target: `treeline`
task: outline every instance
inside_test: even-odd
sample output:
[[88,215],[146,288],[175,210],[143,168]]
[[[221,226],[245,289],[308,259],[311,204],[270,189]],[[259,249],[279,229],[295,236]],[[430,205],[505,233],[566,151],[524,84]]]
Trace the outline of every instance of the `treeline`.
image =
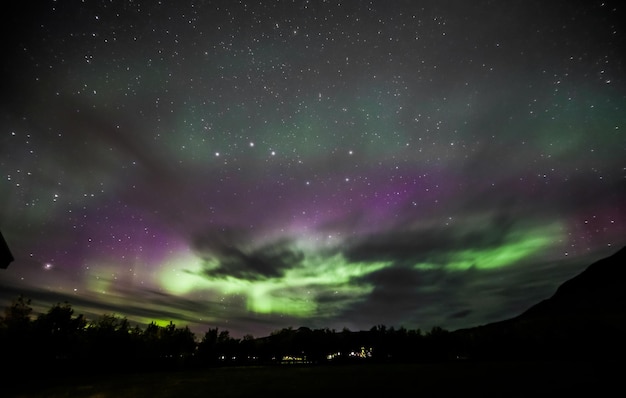
[[124,317],[107,314],[91,321],[75,313],[69,302],[56,304],[45,313],[33,317],[29,299],[19,297],[6,308],[0,320],[0,349],[6,362],[19,366],[69,369],[75,367],[84,370],[95,368],[122,371],[171,367],[303,363],[339,363],[349,361],[426,361],[452,359],[456,355],[450,332],[440,328],[434,328],[428,332],[376,325],[368,331],[353,332],[346,329],[338,332],[330,329],[286,328],[260,338],[247,335],[240,339],[231,337],[227,330],[210,329],[201,336],[197,336],[187,327],[178,327],[172,323],[164,327],[153,323],[144,328],[132,324]]
[[133,325],[124,317],[108,314],[101,315],[98,319],[88,320],[82,315],[75,315],[70,303],[56,304],[45,313],[33,318],[31,301],[20,296],[5,309],[4,316],[0,318],[0,348],[4,360],[15,367],[44,368],[53,371],[58,367],[87,369],[92,368],[118,370],[134,369],[138,364],[143,367],[160,366],[174,358],[186,358],[195,352],[197,345],[194,334],[187,327],[179,328],[172,324],[162,327],[152,323],[144,329]]
[[297,328],[285,328],[259,338],[247,335],[240,339],[231,337],[227,330],[210,329],[198,337],[187,327],[179,327],[172,323],[162,327],[153,322],[144,328],[132,324],[124,317],[108,314],[89,321],[82,315],[75,315],[70,303],[56,304],[45,313],[34,317],[29,300],[18,296],[0,318],[0,351],[5,364],[10,364],[13,371],[21,369],[39,369],[47,372],[86,371],[103,371],[122,372],[210,366],[286,364],[302,363],[313,364],[329,364],[351,362],[423,362],[469,360],[608,359],[622,357],[626,352],[624,323],[602,323],[599,319],[585,325],[578,319],[567,322],[554,316],[547,323],[544,319],[522,320],[511,320],[453,332],[437,327],[426,332],[377,325],[366,331]]

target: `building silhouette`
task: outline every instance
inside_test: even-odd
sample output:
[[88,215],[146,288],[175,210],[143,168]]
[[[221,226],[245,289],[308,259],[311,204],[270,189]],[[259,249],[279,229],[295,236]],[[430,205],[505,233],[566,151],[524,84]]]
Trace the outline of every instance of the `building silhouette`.
[[14,261],[14,258],[8,246],[8,245],[1,232],[0,233],[0,268],[5,269],[6,269],[11,262]]

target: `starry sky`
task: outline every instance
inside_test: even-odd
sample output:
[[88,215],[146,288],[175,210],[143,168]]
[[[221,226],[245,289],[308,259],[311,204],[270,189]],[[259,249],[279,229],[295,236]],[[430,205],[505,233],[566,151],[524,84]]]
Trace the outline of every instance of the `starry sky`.
[[16,260],[0,273],[0,304],[6,306],[20,294],[30,298],[39,313],[64,300],[91,319],[106,313],[126,316],[131,322],[186,325],[199,334],[215,326],[237,337],[250,333],[257,338],[286,327],[367,330],[378,324],[424,330],[437,326],[452,330],[507,319],[554,293],[558,285],[626,244],[626,90],[624,56],[626,26],[618,24],[625,7],[618,1],[128,1],[21,1],[13,13],[3,13],[2,74],[0,109],[0,228]]

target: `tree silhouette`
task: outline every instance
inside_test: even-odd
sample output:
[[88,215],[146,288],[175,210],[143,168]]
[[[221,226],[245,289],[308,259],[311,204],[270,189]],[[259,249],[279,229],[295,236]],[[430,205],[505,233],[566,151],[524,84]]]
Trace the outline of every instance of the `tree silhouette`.
[[85,331],[86,343],[85,353],[92,360],[88,363],[94,367],[98,368],[100,371],[107,370],[115,371],[120,370],[126,370],[132,367],[131,361],[137,354],[138,345],[132,339],[132,327],[126,318],[115,314],[103,314],[97,319],[88,324]]
[[218,328],[209,328],[205,333],[203,337],[198,345],[198,355],[201,361],[205,364],[210,364],[215,365],[218,361],[217,341],[218,337]]
[[4,315],[2,318],[2,326],[7,328],[7,329],[19,332],[25,332],[30,326],[32,310],[31,304],[31,300],[24,298],[21,294],[15,299],[13,300],[10,306],[5,308]]
[[186,325],[184,328],[177,328],[174,323],[170,322],[166,327],[160,329],[160,342],[162,355],[166,358],[187,358],[195,352],[196,345],[195,336]]
[[66,302],[63,304],[58,303],[49,309],[47,313],[39,315],[34,323],[35,339],[38,344],[38,349],[43,356],[49,359],[67,359],[76,357],[82,351],[81,347],[82,339],[87,323],[82,314],[73,318],[74,311],[69,303]]
[[19,367],[31,361],[31,359],[36,357],[36,350],[32,344],[32,328],[31,315],[32,313],[31,300],[27,299],[21,295],[12,301],[11,305],[5,308],[4,316],[0,318],[0,350],[2,351],[3,359]]

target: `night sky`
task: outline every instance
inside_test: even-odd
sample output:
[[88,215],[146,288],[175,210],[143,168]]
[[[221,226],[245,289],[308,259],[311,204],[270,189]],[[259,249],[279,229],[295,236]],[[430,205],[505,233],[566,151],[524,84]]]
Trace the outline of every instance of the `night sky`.
[[436,325],[452,330],[510,318],[553,294],[558,285],[626,244],[626,135],[625,26],[618,23],[626,6],[616,1],[55,1],[21,2],[13,13],[3,12],[2,74],[0,110],[0,228],[16,260],[0,273],[0,304],[5,307],[20,294],[31,299],[36,313],[66,301],[91,320],[104,313],[125,316],[132,322],[186,325],[199,334],[211,328],[260,337],[286,327],[368,330],[376,324],[427,330]]

